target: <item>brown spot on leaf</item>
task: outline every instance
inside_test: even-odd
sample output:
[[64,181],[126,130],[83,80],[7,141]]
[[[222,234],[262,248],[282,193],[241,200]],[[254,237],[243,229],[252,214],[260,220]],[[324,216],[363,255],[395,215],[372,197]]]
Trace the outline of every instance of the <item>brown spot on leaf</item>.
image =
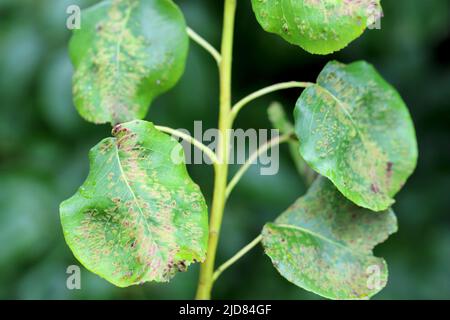
[[393,165],[395,165],[391,162],[387,162],[386,170],[386,174],[388,178],[391,178],[393,171]]
[[121,129],[122,129],[122,125],[120,124],[118,124],[114,126],[112,130],[112,135],[115,136],[116,136]]
[[182,261],[177,262],[176,266],[179,272],[185,272],[187,269],[186,262],[184,260],[180,260]]
[[371,191],[375,193],[379,193],[380,191],[379,186],[378,188],[377,184],[373,183],[371,185]]

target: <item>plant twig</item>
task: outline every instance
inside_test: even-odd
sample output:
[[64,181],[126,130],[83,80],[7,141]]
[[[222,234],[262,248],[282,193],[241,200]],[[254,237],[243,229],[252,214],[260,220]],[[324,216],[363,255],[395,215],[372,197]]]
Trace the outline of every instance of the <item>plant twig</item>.
[[213,282],[213,278],[215,259],[226,200],[226,189],[228,170],[229,138],[229,130],[231,127],[230,117],[231,105],[231,89],[232,57],[235,15],[237,0],[225,0],[221,52],[221,58],[219,71],[220,77],[220,99],[219,122],[218,126],[220,134],[217,150],[217,156],[220,161],[216,166],[212,207],[210,217],[208,246],[206,260],[201,266],[196,298],[204,300],[210,299]]

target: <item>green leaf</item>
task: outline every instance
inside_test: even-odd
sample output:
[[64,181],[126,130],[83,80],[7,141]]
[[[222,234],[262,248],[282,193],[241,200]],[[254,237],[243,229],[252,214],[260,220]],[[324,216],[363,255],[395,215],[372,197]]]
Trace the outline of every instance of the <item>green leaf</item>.
[[379,0],[362,0],[358,1],[336,0],[252,0],[253,10],[258,21],[265,31],[277,34],[292,44],[298,45],[308,52],[316,54],[328,54],[342,49],[362,34],[366,28],[374,23],[381,16],[381,8]]
[[75,68],[73,83],[74,102],[78,111],[86,120],[96,123],[110,122],[114,124],[144,118],[151,102],[154,98],[174,86],[183,73],[188,49],[188,39],[184,17],[176,5],[170,0],[113,0],[102,2],[82,12],[82,24],[80,30],[75,30],[70,43],[70,55]]
[[331,299],[363,299],[371,297],[384,287],[387,281],[387,266],[384,260],[373,256],[372,249],[397,230],[396,217],[391,210],[376,214],[366,209],[358,207],[341,195],[329,180],[320,176],[313,184],[306,195],[300,198],[273,223],[266,224],[262,233],[265,251],[281,275],[291,282],[307,290]]
[[313,169],[322,175],[328,177],[345,196],[358,205],[376,211],[385,210],[394,203],[393,197],[402,187],[415,168],[418,154],[414,127],[406,106],[397,91],[380,76],[373,67],[365,62],[358,62],[347,65],[331,61],[318,76],[317,84],[304,90],[297,102],[294,114],[296,125],[296,133],[300,141],[300,152],[302,156]]
[[173,138],[159,131],[149,122],[137,120],[116,126],[113,130],[114,138],[106,138],[90,151],[90,172],[87,179],[74,196],[61,204],[60,213],[66,241],[79,261],[88,269],[116,285],[122,287],[153,280],[158,282],[167,281],[178,271],[184,271],[191,262],[204,261],[207,243],[207,207],[199,187],[192,182],[183,163],[177,165],[171,160],[175,150],[178,158],[181,147]]

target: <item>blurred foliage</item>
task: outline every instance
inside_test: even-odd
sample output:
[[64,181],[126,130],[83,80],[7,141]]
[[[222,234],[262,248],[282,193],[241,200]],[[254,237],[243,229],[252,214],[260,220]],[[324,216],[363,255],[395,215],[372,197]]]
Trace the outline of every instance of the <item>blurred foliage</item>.
[[[82,268],[82,289],[70,291],[66,287],[66,267],[77,263],[64,241],[59,221],[58,204],[73,194],[86,177],[88,170],[87,151],[110,132],[110,126],[95,126],[83,121],[76,112],[71,101],[71,80],[72,68],[67,56],[67,43],[70,33],[65,27],[67,5],[75,4],[85,7],[95,2],[88,0],[0,0],[0,299],[143,299],[192,298],[195,291],[198,266],[178,275],[168,284],[147,284],[124,289],[118,289]],[[281,81],[296,80],[312,81],[329,59],[336,59],[346,63],[362,59],[372,62],[383,76],[397,88],[409,106],[416,126],[420,153],[418,169],[399,195],[394,207],[399,219],[400,231],[375,250],[376,254],[386,257],[390,268],[390,278],[387,287],[375,298],[384,299],[435,299],[450,298],[450,134],[450,2],[446,0],[382,0],[385,15],[381,30],[371,30],[341,52],[330,56],[313,56],[260,29],[251,10],[250,1],[239,1],[236,31],[234,82],[235,99],[263,86]],[[277,176],[260,176],[257,167],[252,168],[232,195],[225,218],[218,259],[219,264],[256,236],[265,222],[272,220],[306,190],[301,179],[297,175],[286,145],[282,150],[281,169]],[[193,130],[193,120],[202,120],[205,130],[216,124],[218,84],[214,61],[195,44],[191,44],[187,69],[179,84],[171,91],[155,101],[147,118],[158,124]],[[215,298],[242,298],[313,299],[319,298],[300,289],[282,279],[258,247],[225,273],[217,283],[214,293]],[[218,47],[220,40],[222,1],[178,0],[189,25]],[[237,123],[242,128],[266,128],[270,125],[265,111],[272,100],[280,100],[290,114],[300,91],[291,90],[274,94],[255,102],[243,111]],[[207,198],[211,197],[212,169],[204,166],[190,166],[191,176],[199,183]]]

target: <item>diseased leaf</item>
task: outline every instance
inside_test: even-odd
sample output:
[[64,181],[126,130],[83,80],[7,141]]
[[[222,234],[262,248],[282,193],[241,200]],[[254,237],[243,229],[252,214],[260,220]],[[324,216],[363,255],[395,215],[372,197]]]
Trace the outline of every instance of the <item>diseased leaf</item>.
[[372,249],[397,230],[396,217],[391,210],[376,214],[366,209],[358,207],[348,200],[325,178],[319,177],[313,184],[306,195],[300,198],[273,223],[266,224],[262,233],[265,251],[281,275],[291,282],[307,290],[331,299],[363,299],[371,297],[382,289],[386,285],[388,275],[387,266],[384,260],[373,256]]
[[347,65],[331,61],[318,76],[317,84],[304,90],[297,102],[294,114],[296,125],[296,133],[300,142],[300,154],[315,171],[329,178],[346,197],[358,205],[376,211],[385,210],[394,203],[393,197],[401,188],[416,166],[418,150],[413,124],[406,106],[397,91],[382,78],[373,67],[365,62],[358,62]]
[[171,0],[112,0],[102,2],[82,12],[82,24],[80,30],[75,30],[70,43],[70,55],[75,68],[73,83],[74,102],[78,111],[86,120],[96,123],[110,122],[114,124],[144,118],[151,102],[154,98],[174,86],[183,73],[188,49],[188,39],[185,22],[182,13]]
[[151,123],[139,120],[115,126],[113,130],[114,138],[106,138],[90,151],[90,172],[87,179],[75,195],[61,204],[60,213],[66,241],[79,261],[88,269],[118,286],[123,287],[148,281],[167,281],[178,271],[184,271],[191,262],[204,261],[207,243],[207,208],[199,187],[192,182],[183,163],[177,165],[171,160],[173,150],[182,150],[174,139],[156,129]]
[[342,49],[362,34],[365,29],[379,19],[381,15],[380,0],[360,0],[356,1],[344,0],[252,0],[252,6],[258,21],[265,31],[277,34],[292,44],[298,45],[308,52],[315,54],[328,54]]

